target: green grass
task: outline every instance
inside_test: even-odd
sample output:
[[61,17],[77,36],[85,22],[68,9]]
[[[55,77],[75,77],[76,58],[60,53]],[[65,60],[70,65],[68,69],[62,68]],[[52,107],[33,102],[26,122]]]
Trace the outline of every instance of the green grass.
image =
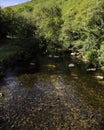
[[18,48],[19,48],[17,44],[15,44],[15,41],[11,40],[2,40],[4,41],[0,42],[1,43],[0,48],[0,61],[4,61],[2,60],[9,56],[15,53]]

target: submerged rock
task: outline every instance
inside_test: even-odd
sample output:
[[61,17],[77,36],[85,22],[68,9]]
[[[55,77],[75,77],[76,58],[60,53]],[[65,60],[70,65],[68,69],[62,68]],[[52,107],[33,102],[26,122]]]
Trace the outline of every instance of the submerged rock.
[[48,64],[47,67],[52,69],[56,68],[56,65],[52,64]]
[[33,62],[30,63],[31,66],[34,66],[37,65]]
[[52,57],[51,53],[50,55],[48,55],[49,58],[53,58]]
[[55,55],[54,54],[54,58],[59,58],[59,56]]

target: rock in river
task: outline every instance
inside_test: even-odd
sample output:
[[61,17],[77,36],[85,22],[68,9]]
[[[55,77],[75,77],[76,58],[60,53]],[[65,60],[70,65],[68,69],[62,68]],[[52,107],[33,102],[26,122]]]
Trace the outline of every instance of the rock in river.
[[95,77],[98,79],[103,80],[104,78],[104,77],[99,75]]
[[59,56],[58,55],[54,55],[54,58],[59,58]]
[[90,72],[92,71],[96,71],[96,68],[88,68],[87,71]]
[[31,61],[30,66],[35,66],[37,64],[33,62],[32,63]]
[[76,66],[72,63],[67,66],[70,68],[72,68]]

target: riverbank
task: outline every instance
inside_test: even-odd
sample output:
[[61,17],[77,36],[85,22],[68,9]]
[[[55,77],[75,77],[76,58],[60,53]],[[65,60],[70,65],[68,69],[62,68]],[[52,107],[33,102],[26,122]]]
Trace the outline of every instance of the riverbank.
[[[35,40],[33,39],[28,38],[26,39],[18,39],[14,38],[16,39],[3,39],[1,40],[0,49],[1,49],[0,52],[0,64],[1,68],[2,68],[4,69],[0,69],[0,73],[6,73],[3,71],[9,69],[7,68],[12,68],[18,66],[24,66],[24,68],[29,65],[30,65],[32,69],[32,67],[36,67],[37,65],[38,58],[41,53],[42,53],[41,49],[37,43],[36,38]],[[30,44],[27,43],[30,42]],[[1,77],[3,77],[2,74]]]
[[[15,54],[15,53],[19,48],[18,44],[17,46],[17,41],[19,40],[15,39],[3,39],[1,40],[0,41],[0,79],[2,79],[5,75],[5,73],[6,69],[4,64],[4,60],[9,58],[10,56]],[[14,59],[11,59],[11,61],[12,63]]]

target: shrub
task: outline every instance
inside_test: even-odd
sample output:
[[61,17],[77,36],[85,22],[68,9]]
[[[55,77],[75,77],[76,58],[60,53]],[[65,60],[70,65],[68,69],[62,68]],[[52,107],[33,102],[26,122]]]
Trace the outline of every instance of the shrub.
[[98,65],[98,51],[96,49],[92,49],[86,52],[86,57],[88,61],[92,64],[97,67]]

